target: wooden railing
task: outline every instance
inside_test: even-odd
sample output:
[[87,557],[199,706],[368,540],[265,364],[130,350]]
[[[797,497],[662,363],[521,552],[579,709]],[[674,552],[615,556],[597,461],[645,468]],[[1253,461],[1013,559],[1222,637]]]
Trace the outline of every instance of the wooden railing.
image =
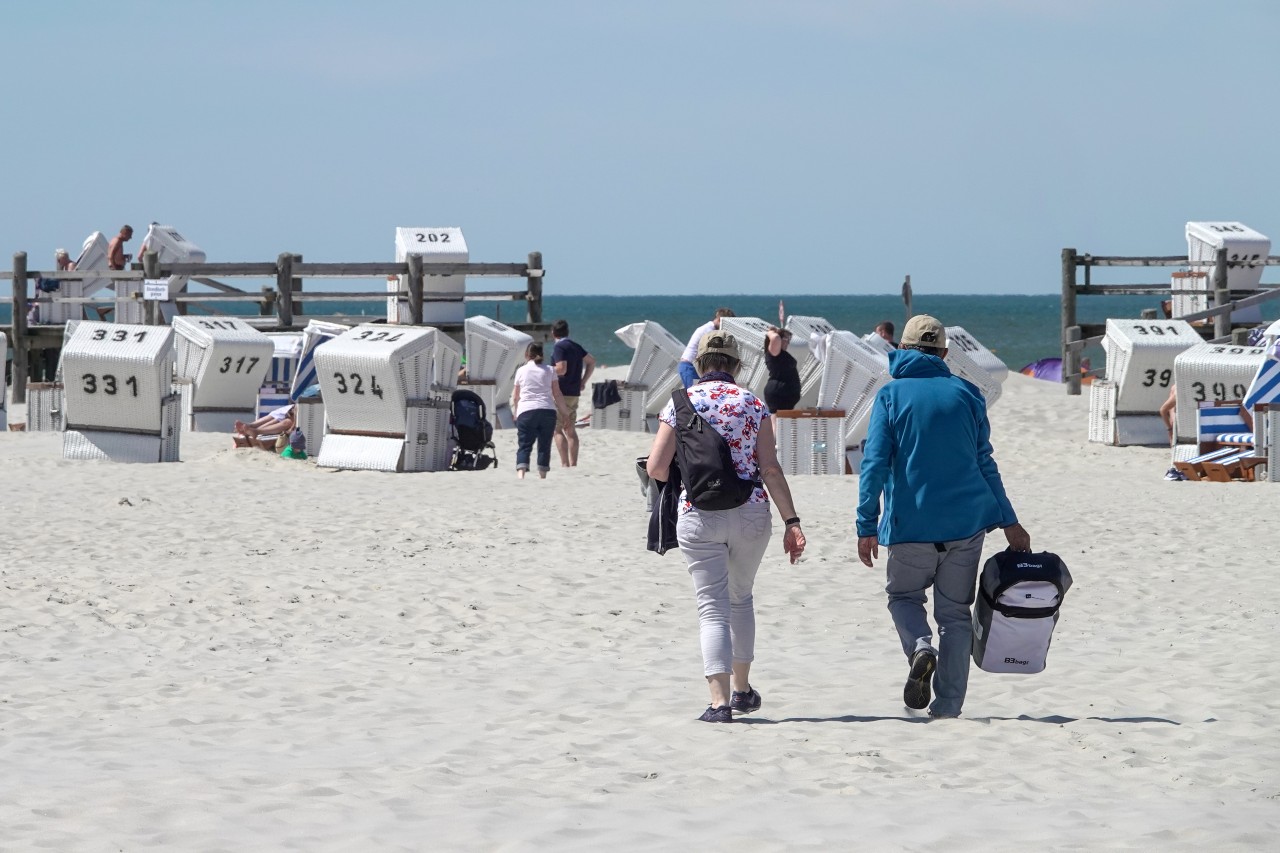
[[[0,280],[11,279],[13,316],[9,339],[13,348],[13,402],[24,403],[31,338],[27,325],[27,280],[46,278],[68,281],[105,279],[112,282],[166,279],[177,274],[218,292],[170,294],[181,312],[191,303],[205,303],[215,313],[228,314],[215,307],[220,303],[256,303],[260,316],[275,316],[274,329],[289,330],[301,327],[296,321],[306,302],[381,300],[406,296],[412,324],[423,323],[424,304],[441,302],[524,301],[528,325],[542,325],[542,294],[544,270],[540,251],[530,253],[526,263],[440,263],[424,261],[421,255],[409,255],[405,262],[337,263],[304,263],[300,255],[282,252],[274,263],[160,263],[155,252],[148,252],[131,269],[116,271],[92,270],[29,271],[25,251],[14,254],[12,272],[0,271]],[[455,275],[478,277],[521,277],[527,280],[525,290],[435,294],[426,292],[425,281],[430,277]],[[403,275],[406,286],[398,292],[384,289],[339,292],[302,290],[305,278],[346,279],[384,278]],[[55,294],[36,294],[42,301],[87,304],[115,304],[115,292],[86,297],[68,297]],[[265,285],[260,292],[245,291],[216,279],[275,279],[274,289]],[[156,302],[146,301],[146,323],[163,322]]]
[[[1077,320],[1077,297],[1084,295],[1153,295],[1168,297],[1176,293],[1168,283],[1136,284],[1093,284],[1092,272],[1095,267],[1185,267],[1189,265],[1187,256],[1095,256],[1079,253],[1073,248],[1063,248],[1062,253],[1062,297],[1061,301],[1063,381],[1070,395],[1080,395],[1082,382],[1081,358],[1084,347],[1101,342],[1105,334],[1105,324],[1079,324]],[[1212,342],[1232,341],[1233,329],[1231,318],[1233,312],[1280,298],[1280,285],[1264,283],[1246,296],[1232,293],[1227,286],[1229,268],[1248,266],[1246,262],[1229,262],[1226,248],[1218,250],[1211,276],[1210,308],[1178,317],[1192,323],[1213,318],[1212,335],[1206,327],[1201,333]],[[1280,256],[1270,256],[1263,260],[1253,261],[1252,265],[1280,266]],[[1084,281],[1080,284],[1078,272],[1084,268]],[[1233,331],[1243,334],[1250,323]],[[1142,313],[1156,317],[1154,308]]]

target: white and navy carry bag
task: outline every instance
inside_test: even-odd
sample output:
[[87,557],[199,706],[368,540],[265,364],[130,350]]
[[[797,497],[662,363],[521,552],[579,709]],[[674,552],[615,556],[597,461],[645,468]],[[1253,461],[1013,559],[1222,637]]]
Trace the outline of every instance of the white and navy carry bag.
[[1072,582],[1070,572],[1058,556],[1048,552],[1031,553],[1005,550],[992,556],[985,563],[979,579],[977,602],[974,612],[972,653],[974,661],[984,671],[1003,673],[1037,673],[1044,670],[1048,651],[1063,599]]

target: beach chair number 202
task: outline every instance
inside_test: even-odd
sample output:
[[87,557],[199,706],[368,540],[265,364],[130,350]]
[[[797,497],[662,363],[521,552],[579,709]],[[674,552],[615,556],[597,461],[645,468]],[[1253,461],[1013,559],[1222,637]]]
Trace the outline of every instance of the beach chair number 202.
[[[364,389],[365,381],[361,374],[354,372],[345,375],[340,372],[334,372],[334,377],[337,384],[337,390],[339,394],[351,393],[362,396],[366,393]],[[378,383],[375,375],[370,375],[368,381],[369,393],[383,399],[383,389]],[[350,381],[348,384],[348,376]]]

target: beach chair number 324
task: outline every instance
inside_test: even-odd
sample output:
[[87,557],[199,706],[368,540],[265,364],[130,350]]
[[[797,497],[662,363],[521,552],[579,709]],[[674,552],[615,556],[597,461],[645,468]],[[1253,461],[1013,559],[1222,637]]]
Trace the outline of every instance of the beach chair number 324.
[[[354,372],[345,375],[340,372],[335,372],[334,377],[337,384],[337,391],[341,394],[353,393],[359,395],[365,394],[365,379],[361,374]],[[372,375],[368,378],[369,393],[383,399],[383,389],[377,384],[376,376]]]

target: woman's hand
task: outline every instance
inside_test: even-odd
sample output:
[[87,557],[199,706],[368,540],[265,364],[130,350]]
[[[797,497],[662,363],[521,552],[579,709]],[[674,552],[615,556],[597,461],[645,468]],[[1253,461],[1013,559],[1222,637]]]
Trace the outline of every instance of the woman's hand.
[[784,552],[788,554],[791,564],[796,564],[802,555],[807,543],[806,538],[799,524],[787,525],[784,533],[783,544]]

